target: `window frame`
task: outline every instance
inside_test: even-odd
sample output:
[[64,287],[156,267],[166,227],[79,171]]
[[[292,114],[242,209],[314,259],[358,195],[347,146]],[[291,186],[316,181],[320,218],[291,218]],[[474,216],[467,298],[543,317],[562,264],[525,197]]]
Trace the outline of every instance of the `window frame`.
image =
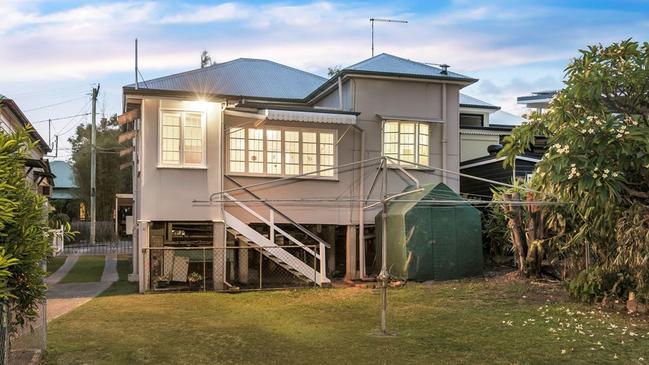
[[[460,127],[470,127],[468,128],[475,127],[485,127],[485,119],[486,119],[484,114],[476,113],[459,113],[459,119],[458,119]],[[479,117],[480,119],[480,125],[477,126],[471,125],[462,124],[462,116],[473,117]]]
[[[397,141],[392,143],[397,145],[397,155],[400,160],[401,154],[401,123],[409,123],[414,124],[415,128],[414,137],[414,143],[413,147],[414,151],[414,162],[410,164],[404,162],[389,160],[388,158],[388,167],[400,167],[406,169],[427,170],[434,169],[431,165],[431,138],[433,134],[433,122],[411,120],[383,119],[381,127],[381,157],[386,156],[385,147],[386,143],[385,138],[386,133],[385,128],[386,123],[397,123]],[[420,125],[426,125],[428,129],[428,136],[427,141],[428,155],[427,153],[428,164],[424,167],[419,165],[423,165],[420,161],[420,139]]]
[[[167,107],[159,109],[158,128],[158,168],[202,169],[207,169],[207,130],[206,121],[207,117],[205,111],[180,108],[174,108]],[[188,113],[201,114],[201,128],[202,158],[200,163],[194,164],[185,162],[185,140],[184,136],[185,122],[185,115]],[[164,162],[163,159],[163,119],[165,113],[177,113],[181,115],[179,137],[179,163],[174,163]]]
[[[299,176],[305,173],[303,169],[304,161],[302,132],[316,133],[316,171],[322,170],[321,162],[320,143],[321,133],[331,133],[333,136],[333,167],[337,167],[338,161],[338,129],[298,127],[279,125],[265,125],[257,127],[247,126],[225,126],[225,174],[232,176],[267,177],[272,178],[294,177],[302,179],[327,180],[338,180],[338,170],[333,170],[332,176],[313,175]],[[259,173],[249,172],[249,162],[248,129],[259,129],[263,130],[263,138],[264,173]],[[231,139],[229,130],[239,128],[244,130],[244,171],[242,172],[231,170],[231,159],[230,161],[231,150],[230,146]],[[281,163],[281,173],[277,174],[268,173],[268,130],[279,130],[281,133],[280,147]],[[299,174],[286,174],[286,142],[298,143],[298,160]],[[297,132],[299,137],[299,141],[287,141],[284,133],[288,131]]]

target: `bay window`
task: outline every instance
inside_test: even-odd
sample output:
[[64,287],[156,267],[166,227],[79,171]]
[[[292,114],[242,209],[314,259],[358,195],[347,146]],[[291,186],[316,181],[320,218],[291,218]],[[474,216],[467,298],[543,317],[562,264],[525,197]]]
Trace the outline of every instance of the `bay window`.
[[396,164],[404,166],[417,166],[414,164],[429,166],[429,143],[430,129],[428,123],[423,122],[403,121],[396,121],[390,120],[383,123],[383,152],[384,156],[393,158],[397,160],[390,160],[390,164]]
[[305,174],[311,174],[317,177],[331,177],[335,176],[334,170],[318,171],[323,169],[333,168],[335,163],[335,130],[301,129],[268,126],[264,128],[258,128],[232,127],[228,129],[228,172],[249,175],[291,176]]
[[160,156],[159,165],[170,167],[201,167],[205,166],[205,125],[204,114],[200,112],[172,111],[164,110],[161,112],[160,141]]

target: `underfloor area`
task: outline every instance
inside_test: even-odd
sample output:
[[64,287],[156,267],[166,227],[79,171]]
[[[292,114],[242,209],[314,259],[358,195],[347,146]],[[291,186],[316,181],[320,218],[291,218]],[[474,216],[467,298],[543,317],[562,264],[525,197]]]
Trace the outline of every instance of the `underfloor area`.
[[46,364],[109,364],[118,363],[141,364],[377,364],[423,364],[442,363],[465,364],[488,363],[647,363],[649,359],[649,325],[646,318],[600,310],[596,307],[568,302],[559,284],[526,283],[501,275],[494,278],[423,284],[408,283],[405,287],[390,289],[388,325],[391,336],[378,335],[380,294],[373,289],[357,288],[308,289],[230,294],[203,292],[194,293],[136,294],[136,285],[120,280],[98,297],[49,324]]

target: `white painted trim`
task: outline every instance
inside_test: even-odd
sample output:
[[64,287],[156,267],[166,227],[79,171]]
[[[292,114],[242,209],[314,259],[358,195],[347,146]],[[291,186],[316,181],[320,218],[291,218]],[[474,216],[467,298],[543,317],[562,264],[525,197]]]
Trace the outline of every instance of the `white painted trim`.
[[[159,103],[158,118],[158,134],[157,139],[158,153],[157,168],[197,169],[207,169],[207,114],[206,110],[168,107],[162,107],[161,103]],[[199,113],[201,117],[202,143],[203,150],[202,153],[202,160],[200,164],[190,164],[184,163],[184,139],[185,117],[185,113]],[[179,146],[179,164],[163,163],[162,160],[162,141],[163,137],[162,133],[163,121],[163,115],[165,112],[174,113],[180,113],[180,121]]]
[[424,122],[433,123],[447,123],[443,120],[439,119],[434,119],[418,117],[408,116],[403,116],[383,115],[377,114],[378,117],[383,120],[404,121]]

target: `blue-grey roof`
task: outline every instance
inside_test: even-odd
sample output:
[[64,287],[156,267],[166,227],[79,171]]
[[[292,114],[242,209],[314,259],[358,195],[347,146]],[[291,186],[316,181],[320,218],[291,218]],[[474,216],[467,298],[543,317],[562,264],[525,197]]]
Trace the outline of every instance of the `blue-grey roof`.
[[[326,79],[316,75],[268,60],[244,58],[234,60],[190,71],[145,81],[139,83],[139,88],[168,91],[193,92],[199,94],[211,95],[240,96],[275,99],[302,99],[326,81]],[[135,84],[130,84],[124,88],[133,88]]]
[[500,107],[470,96],[460,93],[459,100],[459,102],[460,106],[467,107],[472,107],[490,109],[500,109]]
[[55,189],[62,188],[77,188],[74,178],[72,166],[68,163],[64,161],[50,161],[50,166],[52,173],[56,176],[54,180]]
[[452,72],[443,73],[442,69],[437,67],[388,54],[383,53],[347,67],[344,70],[378,73],[395,74],[415,76],[422,76],[440,78],[448,78],[474,80],[467,76]]

